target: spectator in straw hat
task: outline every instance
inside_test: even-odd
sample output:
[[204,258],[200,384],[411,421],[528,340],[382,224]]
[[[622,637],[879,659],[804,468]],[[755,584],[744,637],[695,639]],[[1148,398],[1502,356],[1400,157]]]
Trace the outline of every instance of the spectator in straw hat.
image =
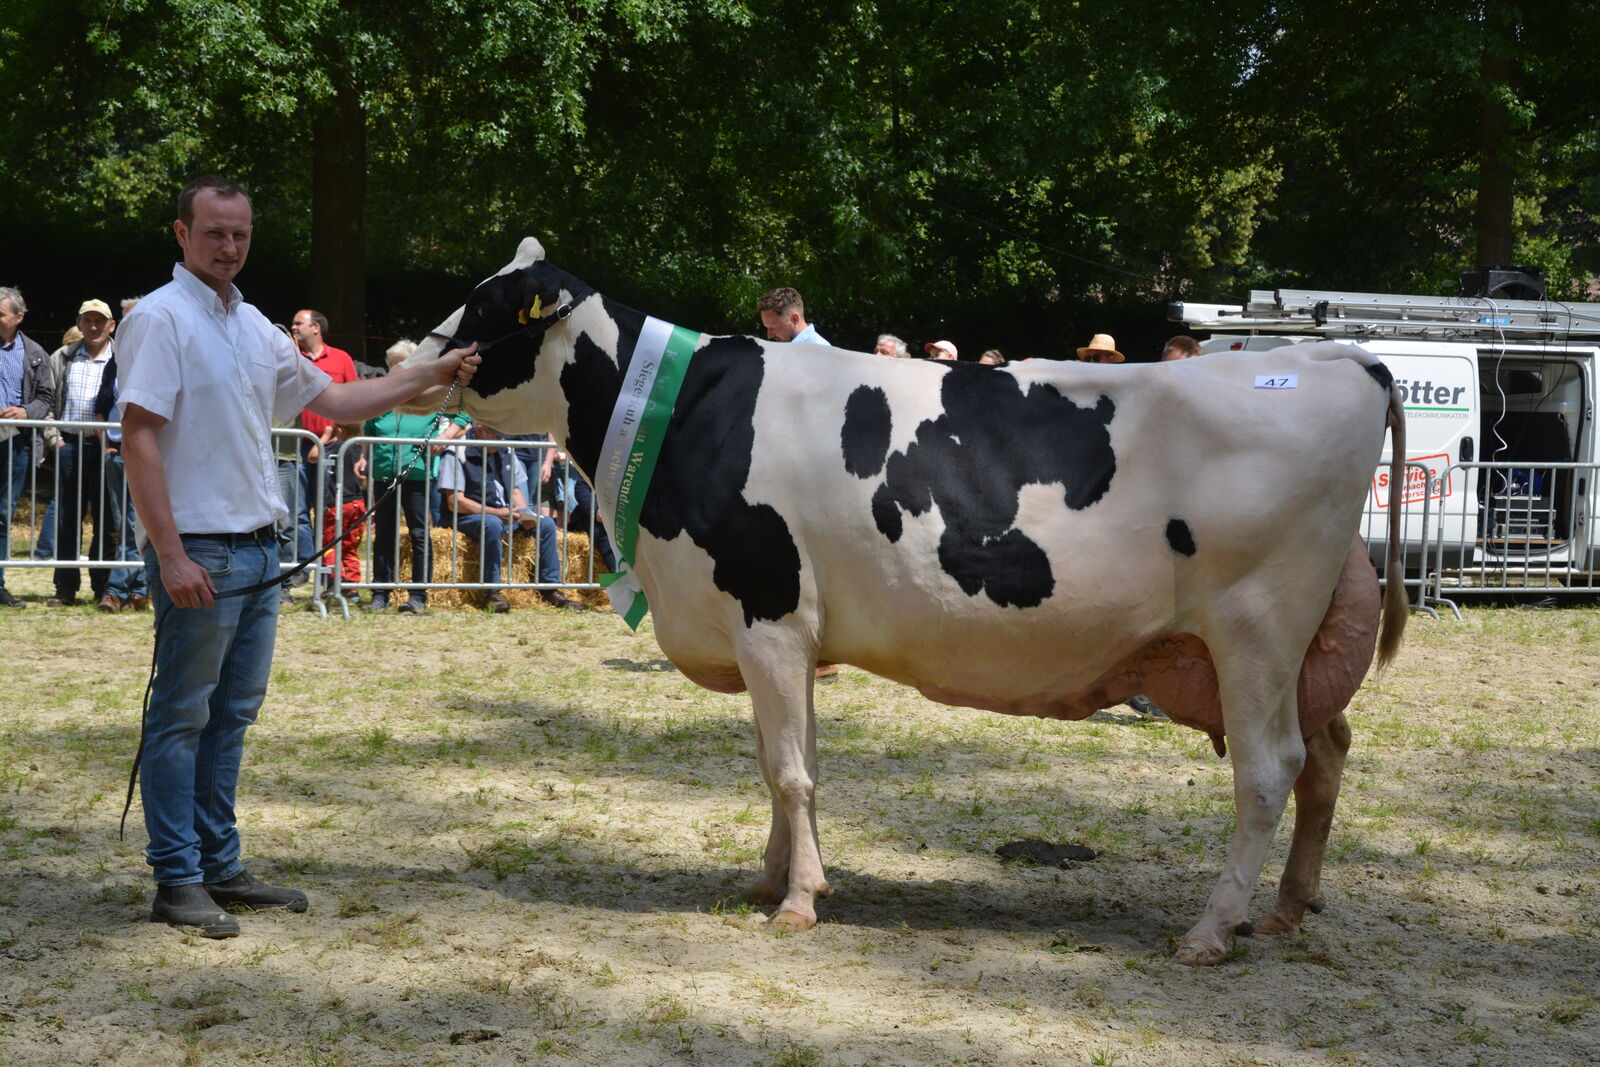
[[1091,338],[1089,344],[1076,350],[1078,360],[1099,363],[1121,363],[1125,361],[1125,356],[1117,350],[1114,338],[1110,334],[1098,333]]
[[924,352],[932,359],[942,361],[958,361],[958,348],[951,342],[944,339],[923,344]]

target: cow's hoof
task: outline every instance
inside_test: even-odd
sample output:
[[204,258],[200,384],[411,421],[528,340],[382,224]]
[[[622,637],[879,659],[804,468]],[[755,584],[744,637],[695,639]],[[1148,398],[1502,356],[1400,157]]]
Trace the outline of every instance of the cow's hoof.
[[772,888],[766,881],[758,879],[747,888],[741,898],[743,902],[760,906],[768,906],[780,904],[785,899],[786,890]]
[[788,932],[803,932],[812,928],[817,923],[814,915],[806,915],[791,909],[783,909],[774,914],[770,919],[768,923],[769,928],[775,931],[780,930]]
[[1212,966],[1223,962],[1227,956],[1226,948],[1213,945],[1195,938],[1191,937],[1185,939],[1179,946],[1172,958],[1174,962],[1187,966]]
[[1254,933],[1266,936],[1279,936],[1298,932],[1299,926],[1298,922],[1293,922],[1279,914],[1273,914],[1255,925]]

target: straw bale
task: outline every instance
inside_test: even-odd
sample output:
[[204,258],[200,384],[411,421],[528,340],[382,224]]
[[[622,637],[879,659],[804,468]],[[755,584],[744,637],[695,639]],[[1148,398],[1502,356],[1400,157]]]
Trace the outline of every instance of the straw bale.
[[[477,542],[445,527],[431,530],[435,582],[478,581],[480,552]],[[591,549],[587,534],[572,530],[565,536],[566,552],[564,580],[572,584],[588,581],[588,561]],[[509,582],[538,580],[534,570],[536,541],[533,537],[518,536],[514,540],[510,566],[503,568],[503,579]],[[488,591],[472,589],[433,589],[428,592],[429,608],[483,607]],[[537,608],[556,610],[543,602],[534,589],[504,589],[507,600],[517,609]],[[610,610],[609,600],[602,590],[567,590],[567,595],[596,610]],[[410,553],[403,535],[397,562],[397,582],[411,581]],[[596,556],[596,575],[606,570],[603,561]]]

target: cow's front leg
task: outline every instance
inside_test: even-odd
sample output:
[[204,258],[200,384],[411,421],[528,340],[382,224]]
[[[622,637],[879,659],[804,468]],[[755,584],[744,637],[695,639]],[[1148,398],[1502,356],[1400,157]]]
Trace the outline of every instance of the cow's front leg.
[[1228,663],[1218,660],[1218,676],[1234,776],[1236,827],[1221,877],[1201,918],[1183,939],[1173,959],[1186,965],[1214,965],[1226,959],[1229,939],[1246,918],[1249,902],[1293,784],[1300,774],[1305,760],[1305,747],[1299,735],[1294,688],[1295,676],[1291,671],[1261,661]]
[[816,829],[814,799],[818,773],[812,693],[814,656],[785,655],[780,663],[740,663],[753,703],[757,729],[758,759],[772,799],[773,815],[761,878],[748,890],[747,899],[780,904],[770,921],[775,928],[806,930],[816,923],[815,901],[831,892],[824,875]]
[[745,891],[742,899],[749,903],[764,906],[780,904],[787,894],[790,864],[791,838],[790,825],[776,786],[760,723],[758,716],[756,722],[756,747],[758,762],[769,793],[771,808],[771,822],[763,859],[763,873]]

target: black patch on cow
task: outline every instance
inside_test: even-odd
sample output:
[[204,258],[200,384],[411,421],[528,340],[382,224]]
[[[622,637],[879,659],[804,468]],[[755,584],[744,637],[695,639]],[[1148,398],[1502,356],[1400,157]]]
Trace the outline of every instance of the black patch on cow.
[[903,511],[918,517],[936,506],[945,525],[938,547],[938,563],[970,597],[984,591],[999,606],[1035,607],[1053,593],[1054,579],[1046,553],[1015,525],[1021,487],[1031,484],[1060,484],[1065,505],[1077,511],[1095,504],[1109,488],[1117,466],[1108,428],[1115,413],[1115,403],[1103,394],[1093,408],[1078,406],[1051,386],[1035,383],[1024,393],[1015,376],[975,365],[953,364],[941,380],[942,415],[918,425],[912,444],[887,458],[885,480],[872,495],[872,514],[879,531],[893,544],[903,536]]
[[1380,362],[1376,362],[1365,367],[1367,373],[1373,377],[1387,393],[1391,390],[1393,383],[1393,377],[1386,365]]
[[846,403],[841,438],[841,446],[846,470],[859,478],[875,477],[882,471],[889,449],[892,425],[890,409],[886,393],[880,388],[861,385],[851,393]]
[[[579,334],[574,345],[574,360],[560,370],[560,386],[568,405],[568,431],[564,445],[581,470],[596,472],[612,408],[620,391],[622,373],[615,361],[586,334]],[[623,337],[627,351],[631,353],[637,334],[636,328],[632,337]]]
[[697,352],[688,366],[641,515],[641,526],[657,538],[671,539],[685,533],[714,560],[713,583],[741,603],[747,627],[757,620],[776,620],[796,610],[799,604],[800,555],[784,518],[769,504],[750,505],[743,496],[750,472],[755,436],[754,411],[765,369],[763,348],[754,338],[718,336]]
[[1196,551],[1196,547],[1191,530],[1186,522],[1181,519],[1174,518],[1169,521],[1166,528],[1166,537],[1172,550],[1186,557],[1192,557]]

